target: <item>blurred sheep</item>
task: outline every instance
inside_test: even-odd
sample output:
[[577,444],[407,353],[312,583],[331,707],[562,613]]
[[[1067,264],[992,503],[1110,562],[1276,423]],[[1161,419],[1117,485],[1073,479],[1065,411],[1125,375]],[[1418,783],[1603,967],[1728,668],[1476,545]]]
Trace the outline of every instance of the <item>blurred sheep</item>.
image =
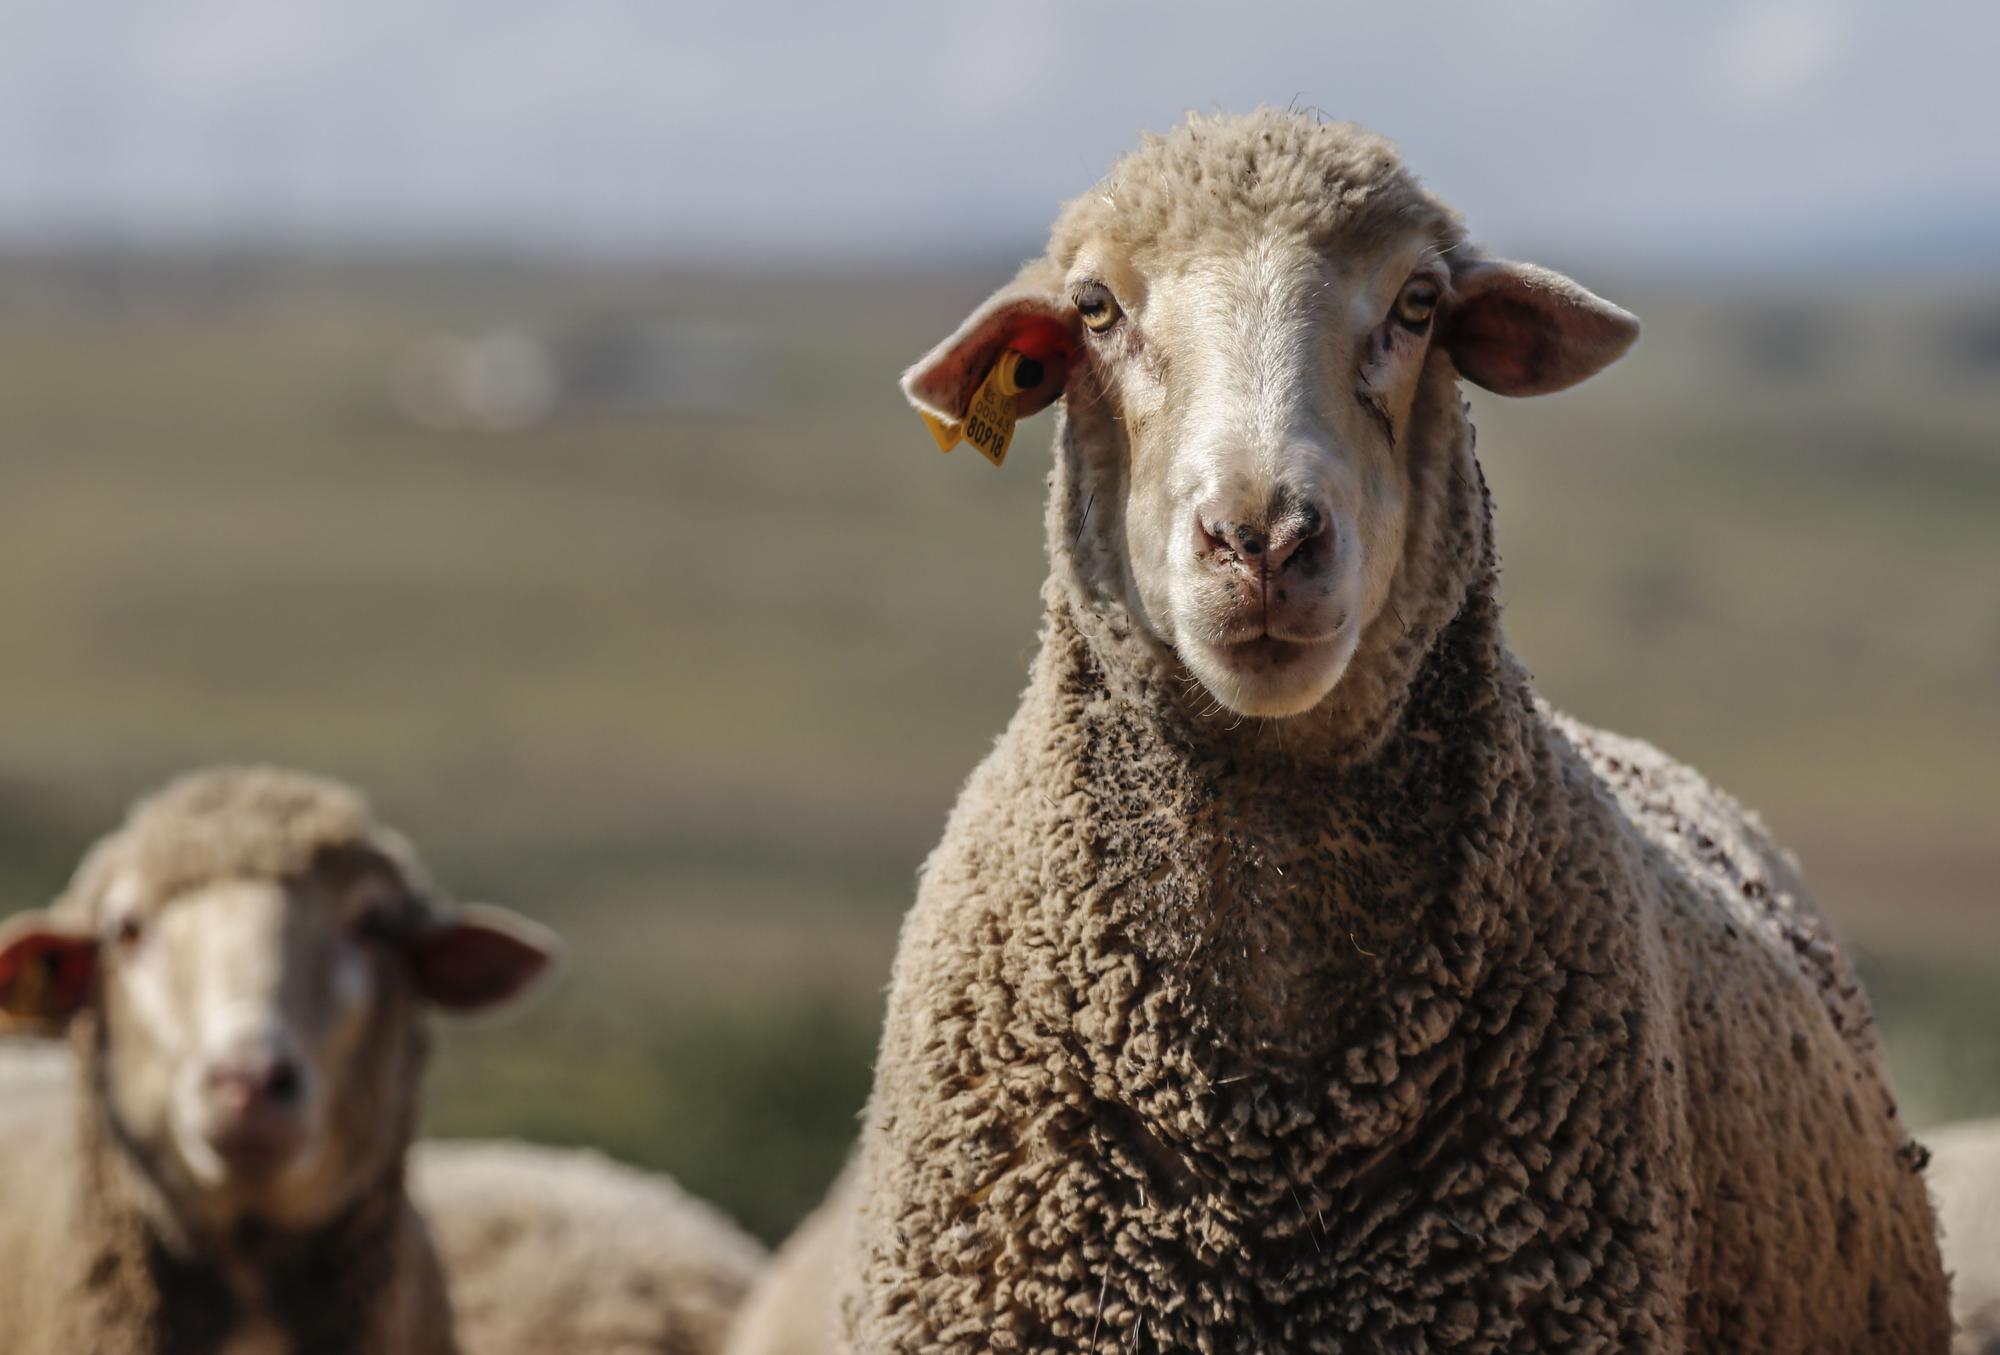
[[1937,1203],[1945,1263],[1952,1276],[1953,1315],[1960,1328],[1953,1349],[1961,1355],[2000,1355],[2000,1118],[1947,1125],[1924,1136],[1931,1155],[1928,1178]]
[[506,1143],[433,1143],[418,1146],[412,1159],[411,1186],[443,1260],[461,1345],[469,1355],[714,1355],[765,1259],[763,1248],[718,1211],[664,1179],[613,1162],[597,1154]]
[[819,1206],[799,1225],[770,1262],[731,1329],[726,1355],[823,1355],[831,1349],[837,1310],[836,1283],[853,1245],[852,1226],[858,1201],[859,1173],[851,1160]]
[[15,917],[0,928],[0,1009],[15,1025],[67,1030],[75,1075],[65,1078],[44,1059],[9,1052],[0,1065],[0,1348],[10,1355],[249,1355],[451,1355],[457,1349],[432,1241],[405,1192],[405,1156],[416,1117],[426,1046],[424,1010],[491,1011],[521,996],[551,969],[558,947],[549,932],[496,908],[455,906],[432,885],[405,840],[375,822],[358,793],[329,781],[281,770],[224,768],[187,775],[136,806],[123,826],[91,849],[66,892],[49,910]]

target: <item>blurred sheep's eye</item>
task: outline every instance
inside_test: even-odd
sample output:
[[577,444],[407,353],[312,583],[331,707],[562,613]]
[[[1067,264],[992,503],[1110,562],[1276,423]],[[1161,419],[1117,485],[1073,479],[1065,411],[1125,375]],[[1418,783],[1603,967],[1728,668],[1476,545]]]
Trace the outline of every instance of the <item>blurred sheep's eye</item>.
[[357,915],[350,925],[350,933],[356,940],[371,944],[387,943],[395,937],[395,921],[391,910],[385,906],[374,906],[366,909]]
[[1410,329],[1421,330],[1430,323],[1439,298],[1439,289],[1436,283],[1426,279],[1417,279],[1406,284],[1396,301],[1394,313],[1398,321]]
[[112,938],[115,944],[120,950],[129,951],[137,947],[145,935],[142,921],[137,916],[127,916],[119,921],[113,929]]
[[1123,313],[1108,287],[1100,283],[1088,282],[1078,287],[1073,298],[1077,311],[1085,326],[1094,333],[1104,333],[1116,325]]

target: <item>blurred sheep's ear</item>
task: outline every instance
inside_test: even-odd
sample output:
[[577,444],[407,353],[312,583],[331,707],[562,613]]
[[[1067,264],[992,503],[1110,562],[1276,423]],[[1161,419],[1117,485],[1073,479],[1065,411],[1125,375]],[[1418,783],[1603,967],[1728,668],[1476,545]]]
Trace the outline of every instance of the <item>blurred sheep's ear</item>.
[[1619,358],[1639,336],[1638,318],[1557,273],[1533,265],[1491,260],[1475,260],[1455,270],[1438,337],[1463,377],[1501,395],[1522,396],[1553,393],[1583,381]]
[[1052,265],[1040,261],[1024,268],[1014,281],[988,298],[956,330],[905,372],[900,386],[915,408],[949,424],[964,420],[973,396],[1006,351],[1012,350],[1041,365],[1037,380],[1023,384],[1014,402],[1018,418],[1036,413],[1062,396],[1078,351],[1080,326],[1075,307],[1061,289],[1061,279]]
[[0,923],[0,1016],[28,1025],[55,1026],[66,1022],[89,1002],[97,980],[98,942],[95,936],[78,932],[59,922],[48,912],[30,912]]
[[492,1011],[522,997],[553,971],[561,958],[562,944],[552,932],[506,909],[470,904],[449,919],[418,935],[411,944],[411,965],[418,991],[425,999],[444,1010],[459,1013]]

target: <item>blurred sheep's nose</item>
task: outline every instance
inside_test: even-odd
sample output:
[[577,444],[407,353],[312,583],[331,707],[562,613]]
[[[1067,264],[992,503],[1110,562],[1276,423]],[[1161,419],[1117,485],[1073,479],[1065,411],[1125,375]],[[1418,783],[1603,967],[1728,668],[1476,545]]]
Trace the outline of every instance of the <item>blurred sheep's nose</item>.
[[224,1113],[240,1115],[262,1110],[288,1110],[299,1101],[303,1088],[303,1074],[296,1060],[277,1049],[264,1048],[241,1051],[212,1063],[205,1072],[204,1080],[209,1096]]
[[1246,504],[1211,501],[1197,510],[1197,556],[1212,569],[1241,573],[1260,580],[1276,575],[1297,559],[1310,554],[1326,535],[1330,515],[1316,504],[1282,493],[1269,503],[1253,508]]

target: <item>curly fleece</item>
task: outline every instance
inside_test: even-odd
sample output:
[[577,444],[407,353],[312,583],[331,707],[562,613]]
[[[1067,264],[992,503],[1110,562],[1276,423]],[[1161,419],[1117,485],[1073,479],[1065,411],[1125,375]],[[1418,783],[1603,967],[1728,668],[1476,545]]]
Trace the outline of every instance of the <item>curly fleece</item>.
[[[1202,720],[1176,666],[1125,604],[1120,574],[1124,459],[1108,402],[1070,395],[1056,435],[1042,642],[1018,714],[961,795],[902,934],[860,1161],[861,1203],[841,1283],[840,1346],[866,1352],[1609,1350],[1942,1351],[1948,1338],[1944,1285],[1919,1160],[1889,1094],[1866,1001],[1785,858],[1741,806],[1653,749],[1579,726],[1543,706],[1501,636],[1488,500],[1449,359],[1431,355],[1408,439],[1411,525],[1392,594],[1335,693],[1312,715],[1274,724]],[[1237,121],[1197,120],[1113,172],[1113,187],[1143,177],[1158,211],[1119,228],[1144,233],[1187,212],[1282,214],[1299,192],[1373,200],[1360,173],[1423,205],[1381,143],[1351,130],[1268,113]],[[1120,189],[1071,212],[1118,212],[1136,196]],[[1241,185],[1290,184],[1266,203]]]
[[1242,238],[1271,233],[1292,235],[1326,251],[1372,246],[1411,229],[1437,236],[1442,247],[1456,247],[1465,237],[1457,214],[1425,189],[1401,161],[1391,141],[1349,124],[1329,124],[1266,109],[1244,118],[1193,116],[1166,135],[1149,134],[1097,185],[1064,206],[1052,230],[1047,256],[1066,266],[1089,238],[1107,242],[1121,252],[1184,251],[1222,235]]

